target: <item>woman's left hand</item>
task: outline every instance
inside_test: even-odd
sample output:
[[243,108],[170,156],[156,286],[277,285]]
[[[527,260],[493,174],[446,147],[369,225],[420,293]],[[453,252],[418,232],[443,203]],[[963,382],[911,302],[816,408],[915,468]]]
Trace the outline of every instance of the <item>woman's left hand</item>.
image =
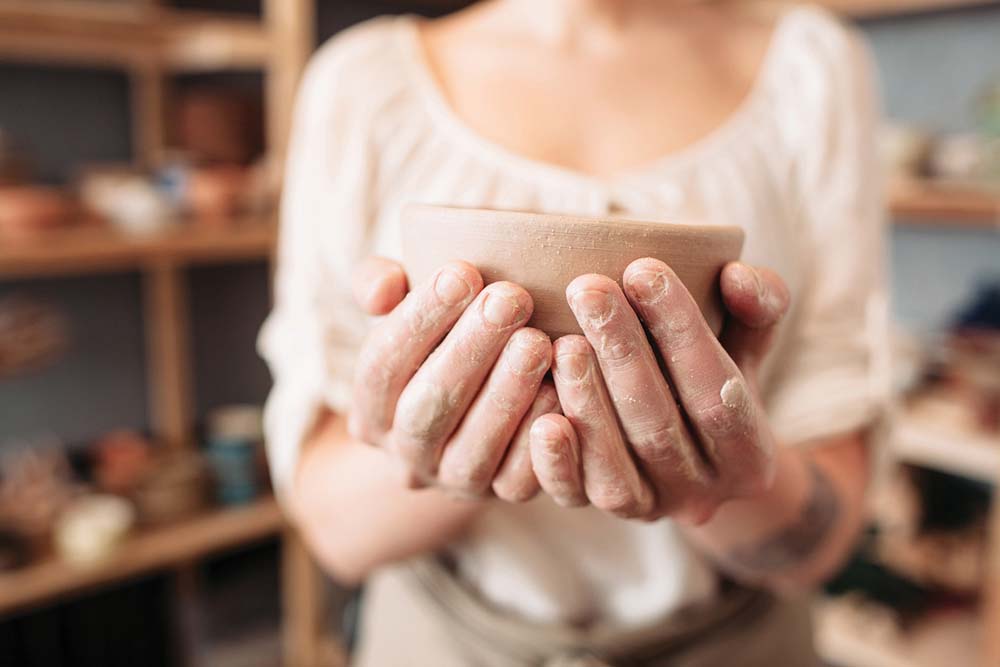
[[634,261],[623,274],[624,293],[615,281],[600,275],[581,275],[567,287],[567,299],[586,336],[565,336],[554,343],[553,375],[564,415],[545,415],[534,422],[530,433],[531,462],[543,490],[564,506],[590,504],[621,517],[651,520],[666,516],[703,523],[727,500],[753,497],[768,490],[774,475],[775,442],[760,400],[756,376],[775,329],[787,309],[790,297],[782,280],[773,272],[739,263],[727,264],[720,277],[722,295],[729,317],[720,342],[712,332],[691,295],[667,265],[651,258]]

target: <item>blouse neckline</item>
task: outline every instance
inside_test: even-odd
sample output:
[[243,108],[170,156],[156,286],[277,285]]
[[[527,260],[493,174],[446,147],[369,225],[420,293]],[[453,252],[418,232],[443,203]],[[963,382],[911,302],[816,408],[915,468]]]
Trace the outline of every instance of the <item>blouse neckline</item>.
[[572,186],[609,189],[621,185],[658,179],[716,151],[741,130],[754,116],[755,111],[765,100],[792,23],[798,9],[792,7],[778,19],[751,87],[734,110],[710,131],[683,147],[605,177],[523,155],[484,136],[474,129],[454,110],[435,77],[419,32],[421,18],[414,15],[404,15],[397,18],[397,35],[406,68],[422,104],[441,133],[453,139],[474,155],[521,176],[552,184],[558,182]]

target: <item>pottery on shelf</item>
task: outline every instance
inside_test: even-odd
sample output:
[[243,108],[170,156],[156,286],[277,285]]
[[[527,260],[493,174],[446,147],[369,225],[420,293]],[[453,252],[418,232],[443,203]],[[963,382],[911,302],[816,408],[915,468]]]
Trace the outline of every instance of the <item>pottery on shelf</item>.
[[724,318],[717,280],[725,264],[739,258],[745,235],[739,227],[633,221],[614,217],[600,218],[411,204],[402,211],[403,264],[412,285],[429,278],[436,269],[450,260],[465,260],[478,268],[486,284],[504,280],[522,285],[534,299],[534,315],[529,323],[553,337],[582,332],[565,299],[565,288],[577,276],[588,273],[604,274],[620,283],[625,269],[634,260],[648,256],[669,264],[693,296],[714,332],[719,333]]

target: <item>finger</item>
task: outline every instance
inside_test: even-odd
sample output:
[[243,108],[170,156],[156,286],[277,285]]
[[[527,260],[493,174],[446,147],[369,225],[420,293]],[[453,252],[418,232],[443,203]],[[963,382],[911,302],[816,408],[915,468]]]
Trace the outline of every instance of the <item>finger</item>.
[[523,328],[513,333],[481,390],[469,408],[454,434],[445,445],[438,468],[438,484],[468,495],[479,496],[489,489],[495,473],[520,423],[531,406],[551,362],[551,343],[547,335],[537,329]]
[[[605,276],[591,274],[578,277],[566,288],[567,299],[583,331],[595,352],[609,394],[628,442],[645,468],[661,482],[667,482],[679,495],[687,496],[691,490],[683,487],[706,487],[712,474],[687,429],[670,389],[637,316],[617,283]],[[666,500],[660,497],[660,503],[663,507]]]
[[584,337],[574,335],[560,338],[554,344],[554,379],[559,399],[567,419],[579,439],[585,492],[590,502],[602,510],[627,518],[644,516],[652,510],[653,496],[646,482],[639,474],[626,446],[618,421],[603,381],[593,349]]
[[559,505],[565,507],[576,507],[588,504],[582,478],[580,447],[577,436],[570,422],[562,415],[549,414],[539,417],[530,427],[530,459],[536,477],[541,488]]
[[404,270],[397,262],[379,257],[366,258],[357,268],[352,275],[352,290],[355,300],[364,311],[371,315],[383,315],[389,312],[403,300],[407,291],[407,280]]
[[772,446],[759,427],[757,408],[743,375],[710,329],[693,298],[671,269],[662,262],[648,258],[634,261],[626,270],[624,280],[626,292],[638,311],[660,352],[682,405],[706,453],[724,484],[731,485],[735,493],[753,493],[770,474]]
[[360,350],[355,375],[352,408],[348,423],[350,435],[365,442],[380,443],[391,427],[399,396],[415,372],[458,319],[469,304],[482,289],[483,282],[478,270],[464,262],[452,262],[442,267],[427,281],[408,294],[401,304],[388,315],[368,337]]
[[719,279],[723,301],[730,314],[722,338],[723,345],[743,371],[755,370],[766,354],[778,325],[787,311],[791,298],[784,282],[775,272],[765,268],[754,268],[740,262],[733,262],[725,266]]
[[554,385],[548,382],[543,382],[531,406],[522,419],[508,448],[507,452],[493,481],[492,488],[497,497],[507,502],[516,503],[529,501],[536,495],[540,487],[532,465],[530,447],[530,434],[531,426],[537,418],[549,413],[560,414],[561,410]]
[[530,318],[533,306],[531,298],[523,288],[509,282],[497,282],[486,287],[468,308],[438,348],[416,372],[399,397],[390,438],[392,447],[418,476],[431,477],[435,470],[441,448],[456,427],[476,395],[511,335]]

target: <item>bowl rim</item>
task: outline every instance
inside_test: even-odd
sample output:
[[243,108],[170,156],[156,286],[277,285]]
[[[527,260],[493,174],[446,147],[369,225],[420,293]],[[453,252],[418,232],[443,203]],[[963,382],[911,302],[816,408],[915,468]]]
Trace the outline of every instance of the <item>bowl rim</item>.
[[597,216],[588,216],[572,214],[536,212],[522,209],[504,209],[412,202],[403,206],[401,219],[433,214],[446,216],[450,218],[460,217],[486,218],[503,222],[524,222],[529,220],[563,224],[594,225],[606,225],[610,222],[653,231],[669,231],[674,234],[686,234],[703,237],[710,236],[732,239],[739,238],[741,242],[745,241],[746,232],[742,227],[735,225],[704,224],[685,222],[638,220],[617,215]]

